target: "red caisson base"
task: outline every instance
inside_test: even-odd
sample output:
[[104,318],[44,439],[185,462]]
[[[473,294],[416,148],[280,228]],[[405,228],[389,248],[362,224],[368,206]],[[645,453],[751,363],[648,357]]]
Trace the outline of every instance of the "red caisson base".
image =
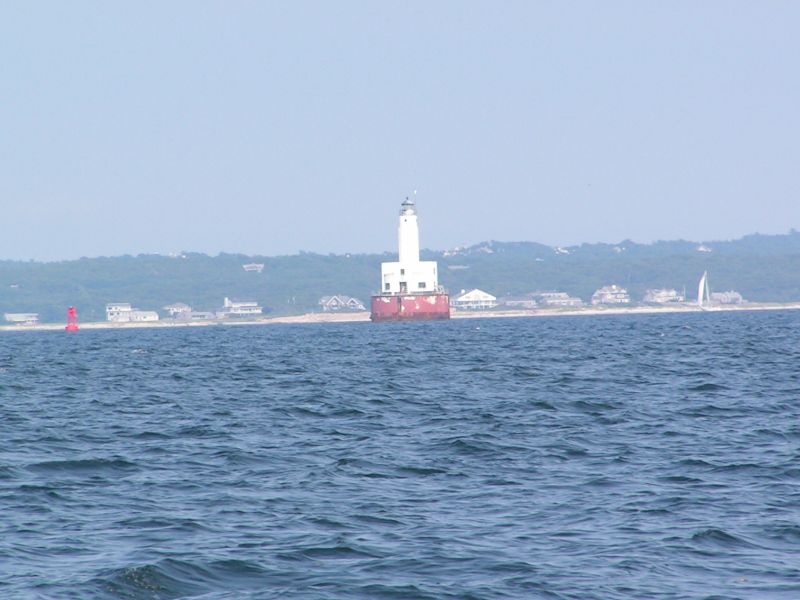
[[440,293],[434,294],[394,295],[379,295],[371,297],[371,320],[375,322],[387,321],[445,320],[450,318],[449,295]]

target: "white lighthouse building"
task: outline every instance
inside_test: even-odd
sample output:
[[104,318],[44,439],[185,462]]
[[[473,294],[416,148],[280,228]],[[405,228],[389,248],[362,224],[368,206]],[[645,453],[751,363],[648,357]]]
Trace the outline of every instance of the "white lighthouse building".
[[439,286],[437,263],[433,261],[419,261],[419,232],[415,203],[407,198],[401,205],[398,228],[399,253],[397,262],[384,262],[381,266],[381,293],[371,296],[371,321],[440,320],[450,318],[449,296],[445,290]]
[[419,261],[419,231],[415,203],[407,198],[402,204],[399,217],[398,236],[399,250],[397,262],[383,262],[381,268],[381,279],[382,283],[381,294],[415,294],[436,292],[438,288],[437,261]]

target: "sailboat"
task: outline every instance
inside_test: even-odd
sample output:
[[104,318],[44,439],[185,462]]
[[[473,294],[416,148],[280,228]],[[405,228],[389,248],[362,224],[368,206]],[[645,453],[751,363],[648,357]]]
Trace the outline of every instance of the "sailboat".
[[707,279],[707,271],[705,271],[702,276],[699,282],[698,288],[698,292],[697,303],[700,308],[703,308],[704,304],[708,304],[710,301],[710,292]]

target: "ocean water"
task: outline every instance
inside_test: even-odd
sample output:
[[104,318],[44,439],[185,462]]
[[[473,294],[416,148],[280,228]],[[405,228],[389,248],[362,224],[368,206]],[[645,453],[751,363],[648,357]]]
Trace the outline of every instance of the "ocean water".
[[800,312],[459,320],[442,323],[291,325],[0,334],[0,598],[108,599],[243,598],[369,599],[498,598],[800,598]]

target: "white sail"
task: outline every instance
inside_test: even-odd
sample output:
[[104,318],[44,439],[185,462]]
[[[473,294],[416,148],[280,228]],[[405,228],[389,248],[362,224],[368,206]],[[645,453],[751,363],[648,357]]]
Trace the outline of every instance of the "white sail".
[[698,290],[697,303],[699,307],[703,307],[704,301],[708,301],[709,297],[709,292],[707,282],[707,271],[703,273],[698,286]]

